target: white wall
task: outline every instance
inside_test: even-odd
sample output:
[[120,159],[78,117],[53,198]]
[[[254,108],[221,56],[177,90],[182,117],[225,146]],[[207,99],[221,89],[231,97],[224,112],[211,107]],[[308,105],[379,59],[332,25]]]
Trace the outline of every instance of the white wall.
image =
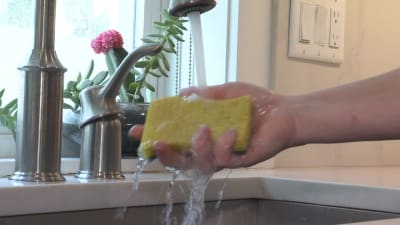
[[[400,16],[398,12],[400,1],[396,0],[386,0],[382,1],[370,0],[346,0],[345,50],[345,62],[338,66],[301,60],[289,59],[287,55],[290,0],[271,0],[271,14],[266,10],[268,2],[262,0],[242,1],[240,3],[240,17],[237,80],[246,81],[267,87],[271,87],[277,92],[284,94],[299,94],[333,86],[369,77],[399,67],[400,63]],[[400,141],[381,141],[379,142],[365,142],[341,144],[317,145],[309,145],[295,148],[284,152],[275,157],[274,162],[276,167],[340,166],[400,165]],[[271,23],[271,32],[270,37],[266,28]],[[268,64],[268,51],[270,55],[270,67],[266,68]],[[271,37],[271,46],[264,42]],[[269,80],[267,75],[270,71]]]

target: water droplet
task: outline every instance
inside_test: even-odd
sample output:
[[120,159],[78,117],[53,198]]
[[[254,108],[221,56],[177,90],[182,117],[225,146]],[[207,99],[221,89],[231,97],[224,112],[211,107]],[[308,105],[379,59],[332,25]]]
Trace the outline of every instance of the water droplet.
[[139,178],[141,174],[142,173],[145,166],[148,162],[149,161],[140,157],[139,158],[136,165],[136,170],[134,175],[133,188],[134,190],[138,190],[139,186]]

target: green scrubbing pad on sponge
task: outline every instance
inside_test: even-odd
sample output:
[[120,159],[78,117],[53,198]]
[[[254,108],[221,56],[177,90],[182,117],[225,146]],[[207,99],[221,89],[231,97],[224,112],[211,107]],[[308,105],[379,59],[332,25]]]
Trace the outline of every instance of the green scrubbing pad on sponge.
[[164,142],[178,151],[183,151],[190,150],[192,137],[198,130],[200,125],[204,124],[210,128],[213,140],[215,140],[225,132],[232,128],[236,130],[238,135],[237,140],[234,146],[234,151],[239,152],[243,152],[247,147],[250,135],[252,111],[253,109],[250,95],[231,99],[221,100],[210,100],[198,98],[178,97],[169,97],[154,101],[150,105],[147,115],[142,138],[138,152],[139,156],[145,159],[150,159],[155,157],[155,153],[152,146],[154,142],[159,140]]

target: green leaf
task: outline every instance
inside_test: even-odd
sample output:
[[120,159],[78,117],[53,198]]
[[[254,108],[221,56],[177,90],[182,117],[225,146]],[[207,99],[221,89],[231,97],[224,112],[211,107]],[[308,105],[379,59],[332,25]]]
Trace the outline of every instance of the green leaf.
[[[172,21],[177,28],[185,31],[188,29],[182,24],[182,21],[178,21],[172,20]],[[185,20],[184,22],[186,22]]]
[[106,58],[106,62],[110,76],[111,75],[115,72],[116,69],[121,63],[128,53],[124,48],[110,48],[105,54]]
[[[7,127],[12,133],[15,141],[16,135],[16,122],[17,118],[16,114],[17,110],[17,99],[14,99],[9,102],[9,104],[8,102],[4,108],[0,108],[0,124]],[[2,89],[0,92],[0,101],[1,103],[5,90],[6,89]]]
[[149,83],[148,82],[144,82],[146,88],[153,92],[155,92],[155,90],[154,86],[153,86]]
[[164,67],[168,72],[170,69],[170,65],[168,60],[165,54],[162,52],[161,54],[160,52],[160,57],[162,61]]
[[175,39],[179,41],[184,42],[184,41],[181,37],[180,35],[171,33],[171,34]]
[[149,71],[149,75],[150,74],[155,77],[158,78],[162,77],[163,76],[152,71]]
[[150,68],[153,69],[157,69],[159,67],[159,63],[158,58],[157,56],[154,56],[152,62],[151,60],[151,64]]
[[133,93],[135,93],[137,88],[140,86],[139,83],[133,82],[131,83],[130,83],[129,87],[129,91]]
[[90,80],[84,80],[77,85],[77,89],[80,91],[88,87],[93,85],[93,82]]
[[135,64],[135,67],[139,68],[143,68],[147,67],[151,65],[151,62],[147,60],[143,60],[138,62]]
[[4,108],[4,110],[12,112],[12,111],[16,110],[17,106],[17,100],[16,98],[12,100],[7,104],[6,105]]
[[73,107],[67,103],[63,103],[63,109],[67,109],[74,110],[74,107]]
[[161,30],[168,30],[169,27],[164,25],[159,25],[155,24],[154,27],[155,28]]
[[166,39],[168,43],[170,48],[173,49],[175,49],[176,46],[174,42],[168,37]]
[[105,59],[108,70],[110,75],[112,75],[115,71],[118,65],[117,64],[115,60],[111,54],[107,54],[109,53],[107,51],[105,54]]
[[165,18],[174,17],[168,13],[167,9],[163,9],[163,11],[162,9],[160,13],[163,15],[161,16],[164,16]]
[[73,96],[72,93],[66,91],[65,90],[63,94],[64,98],[71,98]]
[[157,21],[153,22],[154,25],[162,27],[168,28],[168,27],[165,23]]
[[157,68],[159,69],[159,71],[163,76],[168,77],[169,76],[167,72],[161,67]]
[[169,48],[163,48],[163,52],[164,51],[168,53],[172,53],[177,54],[176,51],[176,50]]
[[67,85],[66,89],[69,90],[73,90],[75,87],[77,83],[78,82],[73,81],[69,81],[67,84]]
[[108,71],[102,71],[100,72],[94,77],[93,82],[94,85],[98,85],[102,83],[106,78],[108,74]]
[[169,30],[172,36],[173,34],[175,37],[175,35],[179,36],[177,35],[182,35],[184,34],[183,31],[182,32],[179,28],[173,26],[169,27]]
[[151,44],[155,44],[159,42],[148,38],[142,38],[141,40],[145,43]]
[[94,67],[94,63],[93,58],[90,62],[88,69],[85,76],[85,79],[89,79],[93,72]]
[[78,83],[82,80],[82,76],[81,72],[79,72],[76,80],[76,83]]
[[148,37],[157,38],[161,39],[164,38],[164,35],[160,34],[151,34],[147,35]]

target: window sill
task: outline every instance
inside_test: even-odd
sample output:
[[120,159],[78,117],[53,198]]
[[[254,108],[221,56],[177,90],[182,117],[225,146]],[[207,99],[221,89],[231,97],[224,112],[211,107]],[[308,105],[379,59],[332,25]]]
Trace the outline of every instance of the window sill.
[[[79,169],[79,158],[62,158],[61,163],[61,174],[72,174],[76,173]],[[2,158],[0,161],[0,177],[10,176],[15,170],[15,159],[11,158]],[[136,166],[137,158],[127,158],[122,160],[121,165],[121,169],[123,173],[132,173],[136,170]],[[145,171],[149,172],[160,171],[164,170],[162,165],[155,159],[153,162],[146,166]]]

